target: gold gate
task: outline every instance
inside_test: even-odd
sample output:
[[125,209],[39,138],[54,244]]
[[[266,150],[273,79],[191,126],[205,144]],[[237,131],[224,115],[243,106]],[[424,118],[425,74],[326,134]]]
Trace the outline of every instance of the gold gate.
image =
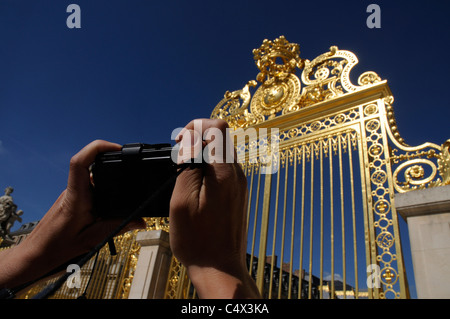
[[[265,298],[409,298],[409,293],[400,240],[399,224],[394,202],[395,193],[416,189],[450,184],[449,153],[450,140],[440,146],[429,142],[417,147],[409,147],[398,134],[392,107],[393,97],[386,81],[373,72],[366,72],[360,75],[355,86],[351,81],[350,72],[359,61],[352,52],[341,50],[334,46],[330,50],[311,61],[300,58],[299,45],[288,42],[283,36],[273,41],[265,40],[260,48],[253,51],[255,61],[260,73],[240,90],[226,93],[212,113],[211,118],[225,119],[234,130],[231,134],[235,139],[238,156],[248,177],[249,196],[248,207],[248,268]],[[191,298],[196,296],[183,267],[174,258],[166,289],[166,298]],[[257,86],[258,82],[262,83],[251,96],[251,88]],[[298,68],[303,70],[299,79],[295,74]]]

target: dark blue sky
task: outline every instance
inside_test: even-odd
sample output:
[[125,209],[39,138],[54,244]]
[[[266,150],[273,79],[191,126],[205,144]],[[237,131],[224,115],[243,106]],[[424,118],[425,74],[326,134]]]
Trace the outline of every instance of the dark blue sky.
[[[226,90],[240,89],[247,81],[256,77],[258,71],[253,61],[252,50],[259,47],[265,38],[272,39],[284,34],[288,40],[300,44],[301,56],[310,60],[327,51],[331,45],[354,52],[360,61],[351,74],[356,77],[366,71],[374,71],[388,81],[395,98],[394,108],[400,133],[407,143],[414,146],[428,141],[440,144],[450,137],[448,92],[450,68],[447,58],[450,34],[449,21],[450,3],[446,1],[298,1],[194,1],[94,0],[48,1],[0,0],[0,189],[12,184],[15,189],[13,196],[20,209],[24,210],[24,222],[40,219],[65,187],[69,161],[72,155],[92,140],[99,138],[121,143],[140,141],[149,143],[170,142],[171,131],[198,117],[208,117]],[[81,6],[81,29],[69,29],[66,25],[66,8],[71,2]],[[381,6],[381,29],[368,29],[366,8],[371,2]]]

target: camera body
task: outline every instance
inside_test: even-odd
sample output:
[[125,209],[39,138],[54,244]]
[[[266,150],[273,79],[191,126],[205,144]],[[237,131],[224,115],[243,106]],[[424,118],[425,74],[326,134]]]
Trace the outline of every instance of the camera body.
[[[124,145],[121,151],[108,152],[99,154],[91,168],[94,186],[93,211],[95,216],[106,218],[126,217],[132,213],[170,178],[176,174],[177,166],[171,158],[172,148],[170,144],[149,144],[136,143]],[[136,217],[168,217],[172,192],[175,184],[175,178],[173,183],[165,190],[161,192],[149,209]]]

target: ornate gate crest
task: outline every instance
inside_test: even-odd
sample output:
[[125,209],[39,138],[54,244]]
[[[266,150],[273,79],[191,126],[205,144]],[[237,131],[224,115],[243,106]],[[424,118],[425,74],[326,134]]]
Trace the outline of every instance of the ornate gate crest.
[[[340,50],[335,46],[331,47],[329,52],[323,54],[311,61],[300,58],[299,44],[290,43],[282,36],[274,41],[264,40],[262,46],[258,49],[253,50],[254,59],[260,72],[255,79],[262,83],[251,99],[250,87],[256,87],[258,83],[254,80],[249,81],[243,89],[232,92],[227,91],[222,99],[213,110],[211,117],[225,119],[233,128],[245,127],[261,123],[280,115],[295,112],[302,108],[349,93],[354,92],[368,85],[382,81],[375,72],[367,72],[361,75],[358,81],[359,86],[352,85],[350,78],[350,71],[358,63],[358,59],[352,52]],[[297,69],[303,69],[300,80],[295,74]]]

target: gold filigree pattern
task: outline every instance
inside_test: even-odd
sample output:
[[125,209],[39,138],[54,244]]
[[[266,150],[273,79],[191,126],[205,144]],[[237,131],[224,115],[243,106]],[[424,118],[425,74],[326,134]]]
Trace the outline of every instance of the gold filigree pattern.
[[164,231],[169,232],[169,218],[167,217],[147,217],[143,219],[146,223],[146,229],[147,231],[152,230],[160,230],[160,229]]
[[[400,267],[397,263],[400,246],[399,238],[395,235],[397,225],[395,212],[390,204],[392,191],[388,179],[390,174],[389,161],[386,160],[386,154],[383,139],[384,135],[379,118],[365,120],[366,143],[369,155],[369,164],[370,180],[373,186],[371,187],[372,191],[369,197],[370,210],[376,214],[369,214],[369,220],[372,220],[373,228],[370,228],[369,243],[371,243],[371,258],[380,265],[381,281],[383,288],[381,291],[375,291],[375,295],[381,298],[385,298],[389,295],[398,298],[402,295],[399,290],[395,285],[401,280],[402,282],[406,279],[392,267]],[[370,115],[374,114],[371,112],[365,112]]]
[[441,146],[431,143],[426,143],[418,147],[404,147],[400,146],[391,150],[391,154],[390,158],[394,169],[393,174],[393,178],[395,190],[401,193],[413,190],[442,186],[450,184],[450,174],[449,165],[450,161],[449,150],[450,141],[448,141]]
[[360,76],[358,79],[358,83],[360,86],[371,85],[369,84],[374,84],[381,81],[381,78],[375,73],[371,71],[369,71],[360,75]]
[[[252,97],[249,89],[256,86],[257,82],[252,80],[247,83],[243,89],[232,92],[227,91],[222,100],[215,106],[210,118],[218,118],[226,120],[232,128],[243,128],[260,123],[273,118],[278,115],[292,113],[306,107],[310,107],[324,101],[330,100],[375,84],[382,82],[380,77],[374,72],[366,72],[361,75],[358,81],[359,86],[355,86],[350,79],[350,71],[358,62],[357,57],[350,51],[340,50],[335,46],[331,47],[329,51],[310,61],[301,58],[298,44],[289,42],[282,36],[272,41],[265,39],[260,48],[253,50],[255,63],[260,72],[255,79],[262,84]],[[297,69],[303,69],[301,80],[294,74]]]
[[332,114],[321,119],[306,123],[301,125],[297,127],[291,128],[287,130],[280,131],[280,142],[286,141],[290,139],[298,138],[304,136],[333,128],[346,124],[350,124],[360,118],[360,113],[358,108],[353,108],[344,113]]

